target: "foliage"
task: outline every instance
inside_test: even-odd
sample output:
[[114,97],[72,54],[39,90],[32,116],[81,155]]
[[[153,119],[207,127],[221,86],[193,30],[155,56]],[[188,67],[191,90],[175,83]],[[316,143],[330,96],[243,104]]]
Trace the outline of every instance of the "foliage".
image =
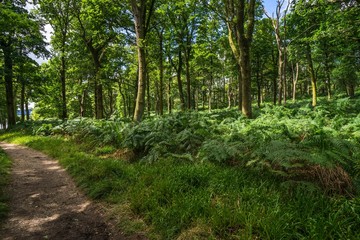
[[[33,127],[33,133],[37,135],[62,135],[80,142],[85,142],[89,149],[95,149],[108,146],[113,146],[109,149],[123,148],[132,161],[138,159],[147,163],[152,163],[168,157],[187,162],[210,162],[222,165],[233,166],[233,165],[244,166],[262,171],[266,170],[277,176],[281,176],[285,180],[310,181],[324,188],[328,192],[337,192],[328,190],[319,178],[313,176],[315,168],[334,169],[341,167],[345,172],[343,181],[345,185],[338,185],[337,193],[343,193],[345,187],[350,194],[353,182],[348,180],[348,174],[354,178],[358,177],[360,151],[358,146],[360,126],[357,112],[358,100],[345,98],[330,102],[315,109],[303,104],[298,103],[287,107],[266,105],[258,114],[257,118],[253,120],[248,120],[235,110],[221,111],[215,111],[211,113],[197,112],[178,113],[161,117],[149,118],[136,125],[125,119],[112,121],[85,119],[76,119],[63,122],[54,120],[54,121],[37,122]],[[340,172],[335,170],[333,179],[337,179],[336,174]],[[107,151],[115,153],[116,149]]]
[[4,150],[0,149],[0,219],[1,221],[6,215],[8,210],[7,201],[7,197],[5,193],[5,188],[9,180],[9,173],[11,164],[10,160],[3,151]]
[[[329,197],[321,193],[316,185],[302,181],[284,181],[268,173],[242,167],[229,167],[208,162],[198,163],[189,163],[170,157],[159,159],[151,164],[146,164],[139,162],[129,163],[114,159],[101,159],[81,151],[81,147],[70,141],[58,138],[38,137],[23,137],[21,142],[39,150],[46,152],[60,161],[74,177],[77,182],[91,197],[112,203],[120,221],[126,221],[129,231],[144,231],[150,236],[157,238],[173,239],[178,237],[194,239],[198,238],[217,239],[248,238],[274,239],[283,238],[356,239],[360,236],[358,232],[360,211],[359,198]],[[18,139],[15,132],[1,135],[0,139]],[[140,224],[138,218],[142,219]]]

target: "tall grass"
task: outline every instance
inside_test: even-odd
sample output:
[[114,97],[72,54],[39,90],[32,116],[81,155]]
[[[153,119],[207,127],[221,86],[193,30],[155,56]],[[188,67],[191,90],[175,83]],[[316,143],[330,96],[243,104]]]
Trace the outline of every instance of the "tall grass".
[[5,192],[5,188],[7,185],[9,180],[9,176],[11,163],[10,159],[6,156],[5,152],[1,149],[0,150],[0,221],[5,218],[8,211],[8,207],[7,203],[8,197]]
[[[222,166],[212,162],[193,163],[170,157],[164,158],[150,164],[143,162],[130,163],[113,159],[104,159],[79,151],[79,147],[72,142],[57,138],[33,137],[21,138],[22,143],[45,152],[54,157],[58,158],[89,196],[112,204],[123,215],[125,210],[118,208],[125,205],[130,210],[127,216],[121,216],[121,221],[126,221],[131,231],[147,231],[148,235],[156,239],[246,239],[250,238],[269,239],[358,239],[359,235],[360,221],[360,199],[356,197],[351,199],[339,196],[329,197],[323,194],[316,185],[305,182],[288,181],[284,182],[279,178],[267,172],[260,173],[253,169],[247,169],[241,166],[235,167]],[[131,226],[132,220],[142,218],[142,225],[137,221]]]
[[[360,162],[359,147],[360,139],[359,100],[342,99],[332,102],[320,102],[320,106],[314,109],[310,106],[301,102],[285,107],[267,105],[256,111],[257,119],[247,120],[236,110],[223,110],[210,113],[197,112],[177,113],[169,116],[149,118],[139,124],[119,120],[115,121],[73,120],[62,123],[34,123],[29,132],[39,135],[23,137],[18,131],[0,136],[0,138],[18,142],[43,151],[60,160],[82,188],[92,197],[112,204],[115,214],[122,222],[121,226],[129,232],[146,232],[150,238],[161,239],[360,239],[360,217],[359,178]],[[51,139],[40,135],[52,135]]]

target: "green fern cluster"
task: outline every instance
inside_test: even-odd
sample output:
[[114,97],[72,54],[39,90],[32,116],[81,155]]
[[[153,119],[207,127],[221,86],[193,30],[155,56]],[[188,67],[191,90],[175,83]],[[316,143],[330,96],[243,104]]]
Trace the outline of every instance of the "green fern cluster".
[[163,158],[172,158],[186,161],[203,162],[212,162],[223,165],[237,165],[246,166],[257,169],[267,169],[276,175],[287,176],[292,174],[294,169],[300,169],[311,166],[321,166],[327,168],[340,166],[352,175],[357,176],[360,168],[360,151],[358,146],[360,142],[360,105],[359,100],[346,98],[332,101],[319,100],[319,107],[314,108],[307,102],[299,102],[285,106],[274,106],[266,103],[263,108],[256,110],[256,118],[250,120],[243,117],[236,109],[222,110],[216,110],[210,113],[206,112],[181,112],[159,117],[148,118],[140,123],[136,124],[124,119],[111,121],[87,119],[75,119],[64,122],[50,120],[33,123],[33,133],[40,135],[54,135],[59,134],[68,136],[78,141],[87,143],[90,148],[110,146],[114,148],[126,148],[135,153],[135,158],[147,162],[155,162]]

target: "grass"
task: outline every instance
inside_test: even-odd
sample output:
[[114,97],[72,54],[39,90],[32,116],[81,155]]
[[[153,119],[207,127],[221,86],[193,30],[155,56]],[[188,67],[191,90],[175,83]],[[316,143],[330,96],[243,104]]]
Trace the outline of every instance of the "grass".
[[17,136],[17,134],[2,134],[0,139],[28,145],[60,160],[61,164],[71,173],[79,185],[90,197],[112,204],[113,214],[119,218],[128,233],[143,232],[154,239],[269,239],[358,239],[360,226],[360,201],[358,197],[350,199],[339,196],[329,197],[325,195],[314,185],[304,182],[283,182],[267,172],[261,174],[257,171],[240,167],[223,166],[209,162],[205,163],[193,163],[169,157],[150,164],[142,162],[131,163],[113,159],[104,159],[84,152],[82,147],[62,138],[51,137]]
[[8,210],[7,202],[8,200],[7,196],[5,192],[5,188],[8,182],[9,178],[9,174],[10,170],[11,162],[10,160],[2,149],[0,149],[0,221],[4,219],[6,217]]
[[360,186],[359,175],[360,165],[359,156],[360,130],[359,99],[340,99],[336,101],[321,103],[315,110],[302,103],[275,107],[267,105],[263,108],[255,111],[256,120],[245,120],[236,110],[218,111],[211,113],[180,113],[159,118],[148,119],[137,125],[127,122],[113,122],[86,120],[82,121],[76,120],[63,123],[35,122],[27,126],[20,126],[17,130],[1,134],[0,139],[30,146],[60,160],[61,164],[70,172],[78,184],[91,197],[107,204],[112,211],[112,217],[117,218],[122,229],[128,233],[143,233],[152,239],[360,239]]

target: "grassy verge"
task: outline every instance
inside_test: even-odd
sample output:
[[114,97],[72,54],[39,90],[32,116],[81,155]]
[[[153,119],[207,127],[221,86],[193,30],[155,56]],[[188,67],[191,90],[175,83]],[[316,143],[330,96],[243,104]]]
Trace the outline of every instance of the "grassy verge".
[[7,197],[4,191],[7,184],[8,183],[10,167],[11,163],[9,158],[7,156],[3,151],[4,150],[0,149],[0,221],[4,219],[5,218],[8,211],[7,201]]
[[61,164],[72,174],[78,185],[84,189],[90,197],[110,204],[114,215],[120,222],[120,227],[128,233],[143,232],[152,239],[317,239],[360,239],[360,197],[348,199],[340,196],[326,196],[314,185],[304,182],[280,181],[279,177],[239,166],[232,167],[206,162],[190,162],[190,160],[169,157],[164,157],[151,164],[143,162],[130,162],[97,156],[89,153],[84,147],[64,138],[24,136],[16,132],[0,135],[0,139],[27,145],[33,148],[44,152],[60,160]]

